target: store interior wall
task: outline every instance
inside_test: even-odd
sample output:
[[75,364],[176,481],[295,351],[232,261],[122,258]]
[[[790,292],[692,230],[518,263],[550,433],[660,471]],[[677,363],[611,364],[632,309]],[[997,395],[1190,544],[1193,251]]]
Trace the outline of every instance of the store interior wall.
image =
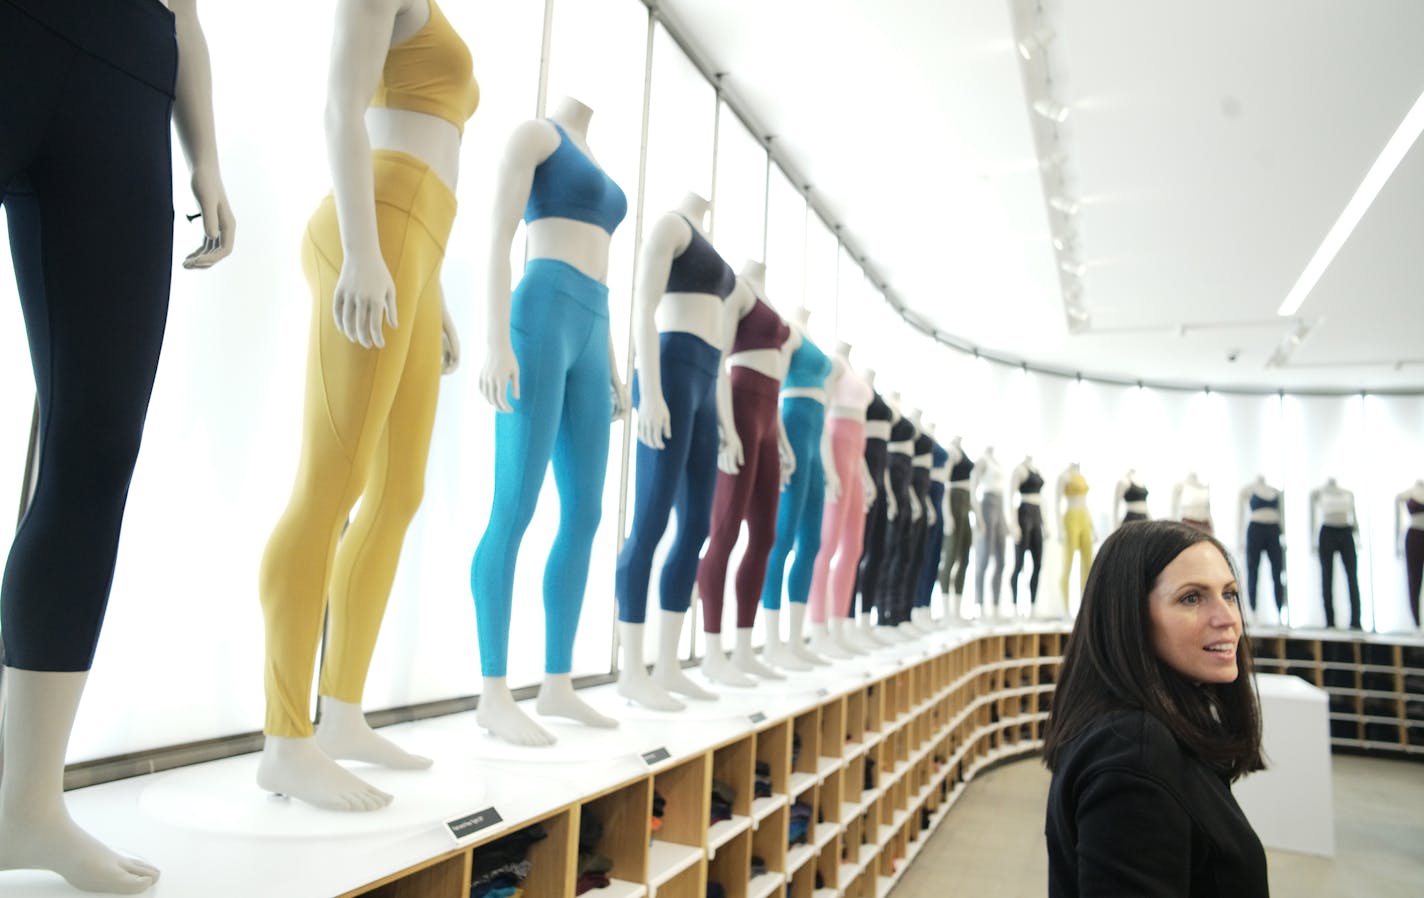
[[[1308,550],[1306,495],[1331,475],[1357,494],[1366,618],[1383,631],[1405,626],[1403,572],[1393,550],[1393,496],[1424,472],[1424,398],[1412,396],[1252,396],[1107,385],[997,365],[941,345],[899,319],[830,231],[698,71],[638,0],[564,0],[548,3],[449,4],[446,13],[471,47],[483,98],[465,132],[458,214],[441,279],[464,346],[461,370],[444,379],[421,511],[410,529],[364,700],[371,711],[472,694],[480,682],[468,562],[487,520],[492,484],[493,412],[478,395],[478,374],[484,358],[483,299],[493,175],[507,133],[541,108],[541,76],[547,98],[573,94],[595,109],[589,141],[601,164],[629,195],[630,215],[614,236],[609,279],[614,350],[627,363],[633,275],[640,229],[690,190],[716,200],[713,239],[734,268],[765,254],[770,299],[786,314],[802,303],[812,311],[809,333],[825,350],[846,339],[857,365],[875,367],[881,390],[901,390],[906,407],[922,407],[942,438],[960,434],[972,458],[990,444],[1007,469],[1030,452],[1050,483],[1070,460],[1080,461],[1093,489],[1089,500],[1099,535],[1107,533],[1113,485],[1130,465],[1148,482],[1153,515],[1166,515],[1172,484],[1193,469],[1210,482],[1219,535],[1237,548],[1236,492],[1258,472],[1286,490],[1289,582],[1320,622],[1318,572]],[[203,4],[211,51],[224,177],[239,220],[237,251],[214,272],[175,271],[166,343],[128,507],[106,625],[68,760],[87,760],[255,730],[262,720],[262,621],[256,590],[258,560],[295,477],[311,303],[296,254],[303,226],[330,183],[321,125],[331,16],[319,4]],[[636,470],[625,425],[615,422],[603,512],[575,652],[575,675],[609,673],[614,615],[612,585],[618,538]],[[0,510],[18,507],[34,389],[8,256],[0,258],[0,468]],[[520,554],[509,675],[512,686],[534,683],[542,676],[542,563],[557,525],[557,497],[550,477]],[[180,217],[194,205],[177,163],[175,263],[202,233]],[[1050,542],[1039,613],[1058,607],[1056,543]],[[973,297],[934,298],[973,314]],[[517,270],[523,261],[522,232],[510,250]]]

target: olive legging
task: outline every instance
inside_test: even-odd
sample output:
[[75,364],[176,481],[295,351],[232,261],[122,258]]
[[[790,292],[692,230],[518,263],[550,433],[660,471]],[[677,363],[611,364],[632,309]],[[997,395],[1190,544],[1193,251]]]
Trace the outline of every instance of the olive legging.
[[1093,556],[1091,515],[1085,507],[1068,507],[1063,514],[1064,551],[1060,586],[1065,602],[1068,596],[1068,586],[1074,553],[1079,555],[1080,569],[1079,573],[1080,587],[1085,587]]
[[735,579],[738,629],[752,628],[765,578],[768,558],[775,539],[780,490],[780,465],[777,405],[779,381],[744,366],[732,366],[730,377],[735,425],[742,444],[744,462],[735,476],[719,470],[714,494],[709,543],[698,567],[697,582],[703,608],[704,632],[721,633],[727,564],[744,520],[748,526],[748,541]]
[[839,497],[825,504],[822,520],[821,545],[814,564],[810,589],[810,616],[813,623],[826,622],[828,615],[845,616],[853,598],[856,575],[863,543],[865,523],[865,501],[860,476],[860,468],[866,445],[864,422],[852,418],[832,417],[830,423],[832,447],[841,486]]
[[[332,297],[343,259],[334,199],[329,194],[308,223],[301,259],[313,295],[302,447],[294,491],[265,549],[259,583],[266,633],[266,734],[291,738],[312,735],[309,699],[325,605],[331,602],[319,694],[359,704],[407,527],[421,500],[442,362],[440,268],[456,208],[455,197],[433,172],[412,156],[384,150],[373,153],[376,221],[383,258],[396,288],[398,328],[384,327],[385,348],[367,350],[338,331],[332,313]],[[343,534],[349,512],[359,497],[363,501],[356,517]]]
[[954,594],[962,596],[966,578],[973,535],[970,525],[970,495],[967,487],[951,485],[949,489],[950,505],[950,515],[949,530],[945,537],[940,580],[941,591],[948,593],[952,585]]

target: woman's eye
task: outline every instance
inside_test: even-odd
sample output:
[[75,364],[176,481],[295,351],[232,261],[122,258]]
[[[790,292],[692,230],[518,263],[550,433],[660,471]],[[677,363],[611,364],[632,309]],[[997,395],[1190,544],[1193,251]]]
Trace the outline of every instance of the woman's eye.
[[1223,597],[1229,602],[1233,604],[1239,603],[1239,593],[1235,590],[1228,590],[1223,593]]
[[1179,601],[1183,604],[1188,605],[1197,605],[1200,601],[1199,593],[1193,592],[1182,595]]

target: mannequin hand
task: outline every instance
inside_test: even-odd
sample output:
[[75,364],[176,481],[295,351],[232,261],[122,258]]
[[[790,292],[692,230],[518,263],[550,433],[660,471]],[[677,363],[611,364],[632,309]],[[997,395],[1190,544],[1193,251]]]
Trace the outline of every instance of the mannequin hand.
[[192,176],[191,187],[198,202],[205,235],[203,244],[187,256],[182,263],[185,269],[207,269],[231,253],[235,242],[236,223],[221,180],[216,172],[203,172],[195,171]]
[[873,503],[876,496],[876,487],[874,479],[870,474],[867,468],[862,466],[862,474],[861,483],[865,507],[869,508]]
[[889,520],[895,520],[899,512],[898,504],[893,492],[886,490],[887,512],[887,516]]
[[442,303],[442,375],[449,375],[459,368],[460,361],[460,345],[457,330],[446,306]]
[[737,475],[744,462],[743,447],[739,437],[735,434],[724,434],[718,456],[718,469],[730,475]]
[[932,504],[926,504],[927,520],[928,527],[934,527],[938,521],[938,516]]
[[835,502],[839,500],[841,494],[842,484],[836,471],[827,469],[825,473],[825,484],[824,493],[826,501]]
[[384,348],[382,318],[386,319],[392,329],[398,327],[395,291],[393,282],[383,260],[378,254],[371,258],[357,260],[348,255],[344,259],[333,297],[333,313],[337,329],[350,340],[366,348]]
[[612,422],[625,418],[631,412],[631,398],[629,388],[616,377],[610,377],[610,386],[612,397]]
[[919,521],[923,514],[923,509],[917,496],[912,491],[907,497],[912,521]]
[[1011,539],[1014,544],[1020,544],[1023,542],[1021,529],[1015,524],[1011,524],[1009,528]]
[[660,391],[650,391],[640,389],[640,398],[637,413],[638,427],[637,434],[639,441],[651,448],[660,450],[665,447],[665,440],[672,436],[670,413]]
[[513,411],[509,400],[510,391],[515,400],[520,399],[520,384],[519,365],[511,344],[505,341],[501,346],[492,347],[480,376],[480,390],[485,399],[499,411],[504,412]]
[[787,445],[784,444],[779,447],[780,471],[780,485],[784,487],[789,484],[796,469],[796,461],[794,451]]

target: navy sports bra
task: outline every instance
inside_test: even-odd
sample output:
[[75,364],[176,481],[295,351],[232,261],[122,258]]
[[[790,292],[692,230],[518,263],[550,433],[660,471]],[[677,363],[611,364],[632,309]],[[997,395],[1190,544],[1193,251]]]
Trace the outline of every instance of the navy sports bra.
[[903,417],[898,421],[892,424],[890,439],[891,442],[902,442],[914,439],[916,431],[913,423],[907,417]]
[[1040,494],[1044,484],[1044,480],[1037,470],[1031,469],[1018,488],[1021,495],[1036,495]]
[[732,353],[763,349],[779,349],[790,337],[790,328],[770,306],[758,298],[752,308],[738,323],[732,347]]
[[1250,496],[1248,502],[1250,511],[1255,511],[1263,509],[1279,509],[1280,503],[1280,496],[1279,492],[1273,499],[1267,499],[1253,492]]
[[536,167],[524,215],[525,223],[551,217],[565,218],[596,225],[611,234],[627,213],[627,200],[621,188],[569,138],[561,126],[550,120],[562,139],[554,152]]
[[937,443],[933,443],[931,448],[932,458],[932,466],[938,468],[946,466],[948,461],[948,452]]
[[1146,487],[1135,483],[1130,483],[1123,493],[1123,500],[1126,502],[1138,502],[1145,501],[1148,496],[1148,491]]
[[783,389],[796,388],[823,388],[826,380],[832,369],[832,362],[809,338],[803,336],[801,345],[791,356],[787,373],[783,381]]
[[961,458],[951,466],[950,478],[951,482],[966,481],[970,479],[974,466],[974,462],[965,454],[961,453]]
[[685,216],[681,216],[687,221],[692,234],[691,241],[681,254],[673,258],[666,288],[668,293],[690,293],[711,294],[724,299],[734,290],[736,277],[732,269],[721,257],[710,243]]

